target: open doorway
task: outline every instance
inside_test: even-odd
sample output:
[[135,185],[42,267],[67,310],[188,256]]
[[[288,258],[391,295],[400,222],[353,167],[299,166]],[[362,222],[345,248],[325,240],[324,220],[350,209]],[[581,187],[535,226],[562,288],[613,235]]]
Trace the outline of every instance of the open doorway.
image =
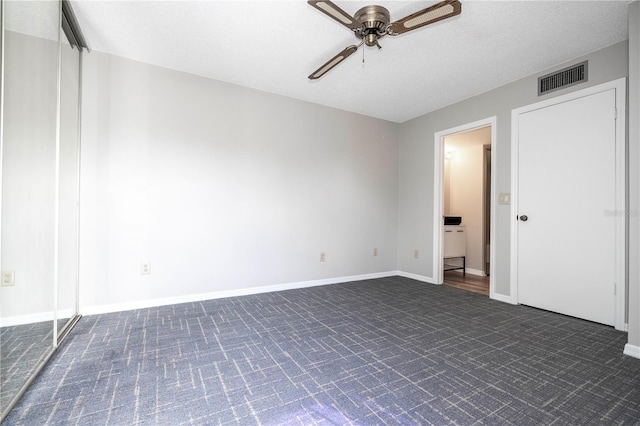
[[434,252],[438,256],[433,260],[439,268],[440,283],[485,295],[490,296],[493,288],[491,272],[492,266],[492,210],[494,195],[494,179],[492,175],[492,165],[495,153],[492,148],[495,140],[495,119],[489,119],[441,132],[436,134],[436,191],[435,214],[437,225],[434,235],[439,236]]

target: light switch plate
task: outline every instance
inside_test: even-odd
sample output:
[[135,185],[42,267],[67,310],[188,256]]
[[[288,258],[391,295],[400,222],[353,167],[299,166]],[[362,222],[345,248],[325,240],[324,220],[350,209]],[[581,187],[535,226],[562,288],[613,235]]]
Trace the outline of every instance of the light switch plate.
[[499,193],[498,204],[503,205],[509,205],[510,203],[510,193]]

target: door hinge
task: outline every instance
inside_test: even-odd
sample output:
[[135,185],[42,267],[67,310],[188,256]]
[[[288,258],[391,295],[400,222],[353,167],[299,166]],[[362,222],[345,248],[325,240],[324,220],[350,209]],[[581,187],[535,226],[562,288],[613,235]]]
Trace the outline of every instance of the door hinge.
[[617,285],[614,281],[613,286],[613,295],[617,295]]
[[616,121],[618,117],[618,112],[616,107],[614,107],[614,121]]

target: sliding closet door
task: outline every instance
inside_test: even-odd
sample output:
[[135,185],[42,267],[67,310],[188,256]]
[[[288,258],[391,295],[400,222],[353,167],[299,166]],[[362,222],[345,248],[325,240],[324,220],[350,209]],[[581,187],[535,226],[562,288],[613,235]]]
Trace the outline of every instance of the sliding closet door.
[[62,333],[64,328],[77,313],[78,265],[78,213],[79,191],[79,93],[80,63],[81,55],[77,47],[73,47],[63,33],[61,40],[60,122],[58,174],[59,183],[58,194],[58,243],[57,324],[58,336]]
[[3,278],[0,290],[0,345],[1,349],[0,374],[0,408],[4,411],[53,348],[55,254],[56,171],[57,110],[60,4],[52,1],[3,1],[3,59],[4,70],[1,164],[2,174],[0,227],[1,231],[0,262]]

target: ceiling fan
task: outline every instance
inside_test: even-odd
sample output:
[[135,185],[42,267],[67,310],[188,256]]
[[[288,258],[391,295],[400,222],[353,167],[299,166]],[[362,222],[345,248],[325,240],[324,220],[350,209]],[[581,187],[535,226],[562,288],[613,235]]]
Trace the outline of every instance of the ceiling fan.
[[377,40],[386,35],[394,36],[461,14],[461,3],[457,0],[445,0],[391,23],[389,11],[385,7],[374,5],[366,6],[358,10],[353,17],[329,0],[308,0],[309,4],[337,21],[351,30],[362,41],[357,45],[349,46],[332,58],[307,77],[312,80],[320,78],[352,54],[362,45],[381,47]]

